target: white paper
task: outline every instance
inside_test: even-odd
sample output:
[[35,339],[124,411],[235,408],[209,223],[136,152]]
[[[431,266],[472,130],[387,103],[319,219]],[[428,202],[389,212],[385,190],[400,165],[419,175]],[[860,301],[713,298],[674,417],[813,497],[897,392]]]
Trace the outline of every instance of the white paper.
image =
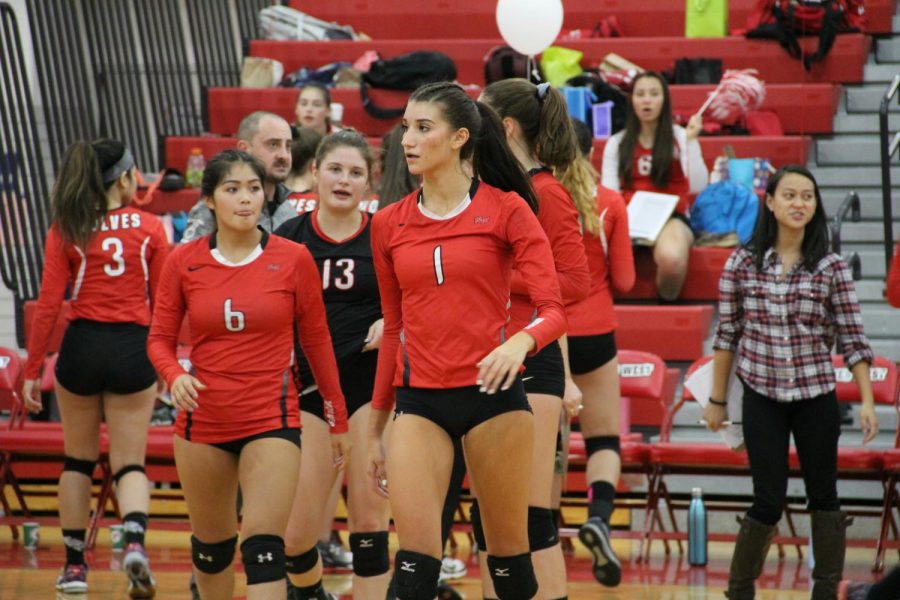
[[668,221],[679,201],[679,195],[665,194],[643,191],[638,191],[632,197],[627,206],[627,210],[629,225],[629,235],[632,240],[636,240],[640,243],[651,245],[655,242],[662,229]]
[[[727,426],[719,431],[726,443],[734,450],[742,450],[744,443],[741,423],[742,414],[743,386],[735,374],[736,364],[736,358],[732,363],[732,367],[727,388],[726,401],[727,420],[732,421],[732,425]],[[684,385],[692,394],[697,402],[705,408],[709,401],[712,389],[713,373],[713,361],[710,360],[695,371],[685,380]]]

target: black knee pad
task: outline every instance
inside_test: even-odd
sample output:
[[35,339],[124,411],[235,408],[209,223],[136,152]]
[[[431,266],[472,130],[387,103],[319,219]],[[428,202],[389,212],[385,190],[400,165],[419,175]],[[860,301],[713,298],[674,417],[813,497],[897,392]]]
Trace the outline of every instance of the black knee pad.
[[146,473],[144,465],[135,464],[131,464],[122,467],[113,475],[113,479],[116,485],[118,485],[121,478],[125,475],[131,472],[137,472]]
[[64,462],[63,471],[70,471],[80,473],[90,478],[92,477],[96,464],[96,460],[88,460],[80,459],[69,456],[65,456]]
[[552,547],[559,543],[559,537],[557,524],[552,509],[528,506],[528,533],[530,550],[533,552]]
[[499,557],[488,555],[487,560],[488,568],[499,600],[529,600],[535,596],[538,590],[538,585],[532,565],[530,553],[509,557]]
[[477,500],[473,500],[470,509],[470,519],[472,527],[473,536],[478,546],[479,551],[487,551],[486,542],[478,504]]
[[602,450],[609,450],[614,452],[619,456],[621,449],[621,443],[619,435],[612,435],[608,436],[597,436],[585,438],[584,440],[587,458],[589,458],[595,453]]
[[437,594],[438,582],[442,563],[439,559],[415,552],[401,550],[395,555],[396,597],[405,600],[433,600]]
[[353,573],[361,577],[373,577],[386,573],[390,567],[388,535],[388,531],[375,531],[377,532],[351,533],[349,537],[350,546],[353,556]]
[[260,584],[284,579],[286,574],[284,542],[282,537],[269,534],[257,534],[248,538],[241,543],[241,552],[248,585]]
[[223,541],[211,544],[203,542],[193,535],[191,537],[191,552],[193,565],[200,571],[207,574],[215,574],[225,570],[231,565],[233,558],[237,542],[237,536],[227,539]]
[[286,556],[286,569],[288,573],[300,575],[307,572],[314,568],[319,558],[319,551],[315,545],[307,551],[297,555]]

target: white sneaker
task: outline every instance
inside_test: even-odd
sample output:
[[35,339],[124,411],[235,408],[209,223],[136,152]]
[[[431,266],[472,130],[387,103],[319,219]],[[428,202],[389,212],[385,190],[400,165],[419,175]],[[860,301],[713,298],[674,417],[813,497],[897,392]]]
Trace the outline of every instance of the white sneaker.
[[438,580],[442,581],[458,579],[464,577],[467,573],[467,568],[464,562],[460,559],[448,556],[445,556],[442,560],[441,572]]

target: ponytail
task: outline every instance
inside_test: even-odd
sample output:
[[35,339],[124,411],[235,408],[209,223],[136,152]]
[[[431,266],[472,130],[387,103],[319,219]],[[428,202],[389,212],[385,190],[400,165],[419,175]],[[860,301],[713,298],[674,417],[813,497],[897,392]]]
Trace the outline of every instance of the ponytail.
[[588,233],[595,236],[599,235],[599,219],[597,215],[596,200],[598,173],[585,157],[579,156],[563,172],[554,172],[554,175],[568,191],[579,214],[583,229]]
[[[80,139],[70,146],[63,157],[61,166],[51,194],[51,206],[53,219],[64,241],[82,247],[87,245],[97,225],[107,213],[106,188],[103,181],[103,166],[93,143]],[[121,151],[118,158],[124,153],[124,145]],[[115,164],[117,159],[113,159],[110,164]]]
[[475,102],[481,118],[481,128],[476,137],[472,161],[474,175],[487,183],[504,191],[518,193],[536,214],[538,210],[538,200],[528,176],[509,148],[502,123],[497,114],[488,106],[481,102]]

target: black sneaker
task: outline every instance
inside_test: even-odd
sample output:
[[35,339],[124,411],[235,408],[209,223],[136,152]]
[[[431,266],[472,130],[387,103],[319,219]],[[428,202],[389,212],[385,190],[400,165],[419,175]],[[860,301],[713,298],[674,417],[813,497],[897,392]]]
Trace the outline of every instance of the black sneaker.
[[608,526],[600,517],[592,517],[580,528],[578,538],[592,554],[593,562],[593,573],[596,580],[600,583],[608,587],[618,586],[621,580],[621,566],[611,546]]

